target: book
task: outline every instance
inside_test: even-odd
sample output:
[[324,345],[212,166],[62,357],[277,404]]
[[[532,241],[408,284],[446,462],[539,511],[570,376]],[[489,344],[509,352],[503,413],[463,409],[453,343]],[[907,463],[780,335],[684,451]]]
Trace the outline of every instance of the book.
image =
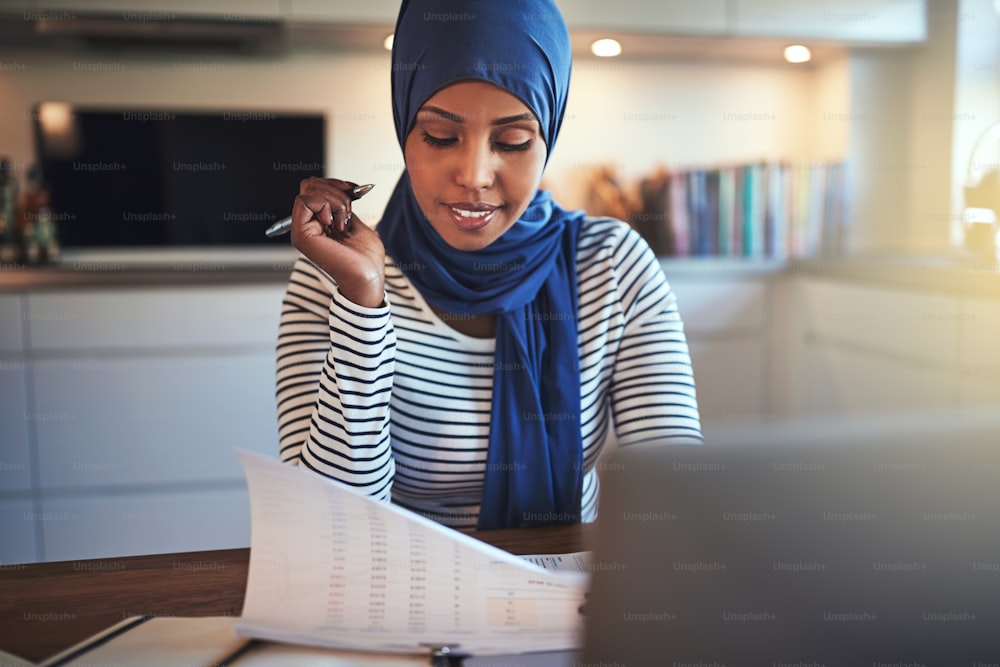
[[[218,616],[214,617],[132,617],[125,619],[75,646],[41,663],[31,663],[0,652],[0,665],[14,667],[338,667],[426,667],[437,664],[456,664],[458,661],[432,661],[429,656],[362,652],[249,640],[237,636],[234,629],[239,620],[235,617]],[[578,653],[562,651],[500,656],[467,656],[460,662],[465,667],[574,667],[579,664]]]
[[[663,196],[666,201],[661,210],[658,197],[644,197],[643,209],[632,218],[644,223],[636,227],[657,254],[668,256],[717,256],[780,259],[839,255],[843,251],[847,234],[849,201],[843,163],[796,163],[771,160],[738,165],[670,171]],[[664,229],[646,223],[663,219]],[[663,243],[666,237],[673,243]]]
[[[248,667],[428,667],[427,656],[394,655],[344,651],[247,640],[236,635],[234,630],[239,621],[234,617],[130,617],[81,643],[41,663],[36,667],[221,667],[228,664]],[[22,663],[27,667],[35,667],[29,663]]]
[[247,587],[242,615],[234,630],[241,636],[279,642],[373,652],[427,655],[430,646],[456,646],[462,653],[482,656],[575,649],[580,644],[583,628],[581,612],[588,580],[585,572],[553,570],[554,561],[542,567],[394,505],[380,503],[328,478],[254,454],[240,451],[249,489],[251,509],[251,548]]

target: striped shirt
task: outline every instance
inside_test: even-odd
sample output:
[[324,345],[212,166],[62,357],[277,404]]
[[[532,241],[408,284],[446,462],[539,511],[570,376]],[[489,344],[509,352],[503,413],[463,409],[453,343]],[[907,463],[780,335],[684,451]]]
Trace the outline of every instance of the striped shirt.
[[[455,330],[437,316],[393,261],[387,258],[385,277],[386,304],[378,308],[363,308],[343,298],[328,275],[303,257],[295,263],[283,302],[277,347],[276,386],[281,459],[343,482],[372,497],[393,502],[453,527],[474,527],[478,516],[488,447],[495,340],[469,337]],[[651,249],[625,222],[604,218],[587,218],[581,226],[577,258],[579,303],[578,334],[581,381],[580,425],[583,445],[583,521],[593,521],[597,515],[599,457],[604,447],[654,440],[662,442],[702,442],[691,360],[675,298]]]

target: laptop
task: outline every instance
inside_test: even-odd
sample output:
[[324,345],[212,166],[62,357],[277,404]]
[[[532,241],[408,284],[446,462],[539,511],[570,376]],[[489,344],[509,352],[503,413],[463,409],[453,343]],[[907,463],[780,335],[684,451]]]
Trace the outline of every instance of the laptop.
[[754,665],[771,667],[857,665],[880,667],[984,666],[1000,664],[1000,414],[908,414],[865,419],[814,421],[736,429],[718,433],[703,446],[634,446],[619,449],[602,463],[602,496],[583,651],[574,665],[696,667]]

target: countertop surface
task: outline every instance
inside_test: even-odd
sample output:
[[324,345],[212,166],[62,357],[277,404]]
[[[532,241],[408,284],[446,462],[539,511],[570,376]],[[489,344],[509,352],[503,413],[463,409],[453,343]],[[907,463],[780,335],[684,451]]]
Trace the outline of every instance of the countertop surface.
[[[661,263],[669,280],[731,280],[735,278],[762,279],[797,276],[857,283],[869,286],[957,294],[964,296],[991,298],[1000,297],[1000,270],[995,263],[964,257],[874,256],[842,258],[776,260],[705,257],[691,258],[662,258]],[[282,284],[286,282],[296,257],[292,251],[266,255],[248,255],[237,252],[168,257],[142,257],[135,259],[122,254],[114,258],[71,258],[51,266],[31,267],[8,265],[0,266],[0,293],[15,293],[82,288],[135,288],[256,284]]]

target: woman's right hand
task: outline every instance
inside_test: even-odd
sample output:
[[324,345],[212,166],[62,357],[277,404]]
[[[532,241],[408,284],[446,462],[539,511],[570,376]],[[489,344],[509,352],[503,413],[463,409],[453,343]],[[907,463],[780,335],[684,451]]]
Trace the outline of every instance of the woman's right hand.
[[378,234],[351,212],[352,190],[357,185],[337,179],[312,177],[302,181],[292,209],[291,241],[295,248],[332,278],[343,296],[360,306],[374,308],[382,305],[384,297],[384,247]]

